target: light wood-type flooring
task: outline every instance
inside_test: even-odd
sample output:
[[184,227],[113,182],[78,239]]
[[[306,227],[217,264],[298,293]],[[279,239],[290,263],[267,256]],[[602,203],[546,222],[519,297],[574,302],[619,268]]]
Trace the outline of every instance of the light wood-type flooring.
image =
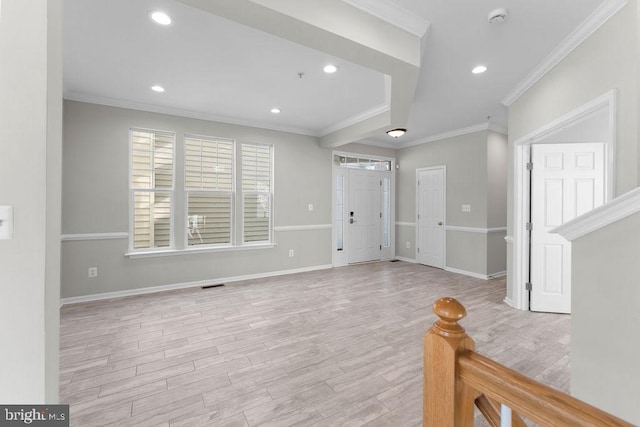
[[61,403],[70,404],[71,426],[126,425],[193,426],[277,426],[300,425],[337,426],[409,426],[421,424],[422,398],[422,336],[435,320],[431,307],[435,300],[446,295],[457,298],[465,305],[469,316],[461,322],[476,343],[477,351],[562,391],[568,392],[570,316],[517,311],[504,304],[505,278],[486,281],[405,262],[380,262],[242,282],[205,290],[197,288],[64,306],[61,311]]

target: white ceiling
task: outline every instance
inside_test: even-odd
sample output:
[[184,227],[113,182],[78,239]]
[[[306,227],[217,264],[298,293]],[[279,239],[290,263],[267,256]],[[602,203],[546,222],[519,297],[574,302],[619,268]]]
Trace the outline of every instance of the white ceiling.
[[[64,31],[64,86],[65,98],[263,127],[319,136],[389,107],[389,87],[382,73],[208,13],[174,0],[65,0]],[[564,39],[604,1],[600,0],[527,1],[523,0],[468,0],[464,2],[447,0],[344,0],[350,4],[389,7],[419,23],[430,23],[429,30],[422,40],[422,63],[414,99],[405,101],[411,104],[406,135],[400,141],[393,141],[381,131],[364,142],[388,146],[419,140],[487,122],[506,128],[506,108],[499,102]],[[148,12],[159,9],[169,12],[174,23],[167,27],[156,26],[148,18]],[[497,7],[506,7],[510,14],[503,24],[487,24],[487,12]],[[334,62],[341,69],[334,75],[323,74],[322,66]],[[469,71],[477,64],[487,65],[488,72],[475,76]],[[164,86],[167,92],[159,94],[149,90],[154,83]],[[275,105],[283,110],[278,116],[268,112]]]

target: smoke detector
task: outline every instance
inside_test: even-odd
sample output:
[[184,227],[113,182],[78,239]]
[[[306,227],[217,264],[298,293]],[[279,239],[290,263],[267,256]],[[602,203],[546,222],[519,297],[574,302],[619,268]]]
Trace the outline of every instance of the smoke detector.
[[499,8],[491,11],[488,15],[488,22],[492,24],[497,23],[495,24],[504,22],[507,18],[507,10],[503,8]]

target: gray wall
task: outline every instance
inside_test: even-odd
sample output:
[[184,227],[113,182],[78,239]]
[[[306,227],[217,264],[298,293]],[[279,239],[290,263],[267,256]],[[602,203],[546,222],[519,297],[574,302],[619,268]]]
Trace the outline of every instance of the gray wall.
[[640,281],[640,212],[630,216],[572,242],[573,275],[571,356],[571,393],[576,397],[621,417],[640,426],[640,413],[638,383],[640,376],[640,365],[637,358],[640,353]]
[[[513,143],[518,139],[599,96],[613,89],[617,89],[616,195],[620,195],[638,186],[638,104],[637,99],[638,89],[637,66],[639,42],[637,32],[638,20],[637,0],[630,0],[627,5],[559,63],[509,107],[509,159],[513,159],[514,153]],[[508,170],[508,234],[513,236],[514,188],[514,169],[511,161]],[[515,284],[512,277],[514,259],[513,244],[508,244],[509,260],[508,266],[507,295],[512,298]]]
[[[639,228],[638,219],[634,218],[620,222],[575,242],[573,255],[572,330],[572,394],[632,421],[639,423],[637,381],[640,376],[632,361],[637,359],[637,340],[629,340],[637,335],[640,304],[637,279]],[[620,195],[638,186],[639,167],[638,144],[638,51],[638,6],[636,0],[630,0],[627,5],[543,77],[509,108],[509,158],[513,159],[514,141],[612,89],[617,89],[616,194]],[[514,189],[513,161],[509,163],[508,219],[509,235],[513,233]],[[508,247],[508,295],[513,296],[515,282],[511,279],[516,255],[510,243]]]
[[56,403],[58,399],[59,307],[60,285],[60,212],[62,95],[61,16],[62,4],[60,0],[45,2],[34,0],[3,2],[0,30],[0,116],[0,195],[0,205],[12,205],[14,210],[14,235],[12,240],[0,240],[0,366],[0,403]]
[[[397,159],[400,167],[397,171],[396,187],[397,191],[396,221],[402,223],[416,223],[416,169],[442,165],[447,166],[446,189],[446,225],[473,228],[481,230],[505,226],[506,214],[504,210],[506,203],[506,136],[490,131],[481,131],[397,150]],[[489,233],[449,230],[446,237],[447,253],[446,267],[482,275],[490,275],[505,271],[506,259],[504,244],[496,244],[506,233]],[[399,224],[396,228],[396,255],[415,260],[415,227]],[[471,212],[465,213],[461,211],[461,204],[472,204]],[[408,240],[411,248],[405,248]]]
[[[316,138],[254,128],[69,101],[65,101],[63,155],[63,234],[126,232],[128,228],[128,185],[129,127],[137,127],[176,131],[176,156],[178,164],[182,161],[182,137],[184,133],[191,133],[273,144],[275,156],[275,176],[274,217],[275,227],[331,224],[331,150],[319,149]],[[62,247],[62,297],[71,297],[142,288],[221,279],[256,274],[325,266],[331,263],[331,230],[275,231],[277,247],[273,248],[133,259],[124,256],[128,247],[127,239],[76,241],[64,241]],[[98,266],[98,278],[88,279],[87,268]],[[183,193],[177,190],[175,204],[182,206]],[[176,190],[182,187],[182,176],[176,175]],[[182,229],[183,219],[176,221],[176,229]],[[295,250],[295,258],[288,257],[289,248]],[[315,205],[312,213],[306,209],[309,203]]]
[[[508,160],[507,156],[508,146],[508,139],[506,135],[500,133],[489,131],[487,138],[487,228],[505,228],[507,224],[507,174]],[[489,275],[496,273],[506,273],[507,266],[506,243],[504,239],[506,231],[492,232],[487,235],[487,271]]]

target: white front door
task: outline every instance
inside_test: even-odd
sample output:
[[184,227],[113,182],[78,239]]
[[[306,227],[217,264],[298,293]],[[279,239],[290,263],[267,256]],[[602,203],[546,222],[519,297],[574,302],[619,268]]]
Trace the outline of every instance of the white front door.
[[349,263],[354,263],[379,260],[381,252],[381,229],[382,221],[381,198],[381,180],[379,174],[368,171],[350,170],[349,179],[350,183],[349,192],[348,222],[349,232],[349,246],[348,253]]
[[417,218],[417,239],[416,258],[418,263],[444,269],[445,257],[444,258],[445,243],[445,167],[440,167],[418,170],[417,183],[417,203],[418,207]]
[[558,234],[549,233],[549,230],[569,221],[603,204],[605,184],[604,143],[568,143],[566,144],[537,144],[532,146],[531,207],[531,258],[530,271],[531,279],[530,310],[537,311],[571,313],[571,244]]

